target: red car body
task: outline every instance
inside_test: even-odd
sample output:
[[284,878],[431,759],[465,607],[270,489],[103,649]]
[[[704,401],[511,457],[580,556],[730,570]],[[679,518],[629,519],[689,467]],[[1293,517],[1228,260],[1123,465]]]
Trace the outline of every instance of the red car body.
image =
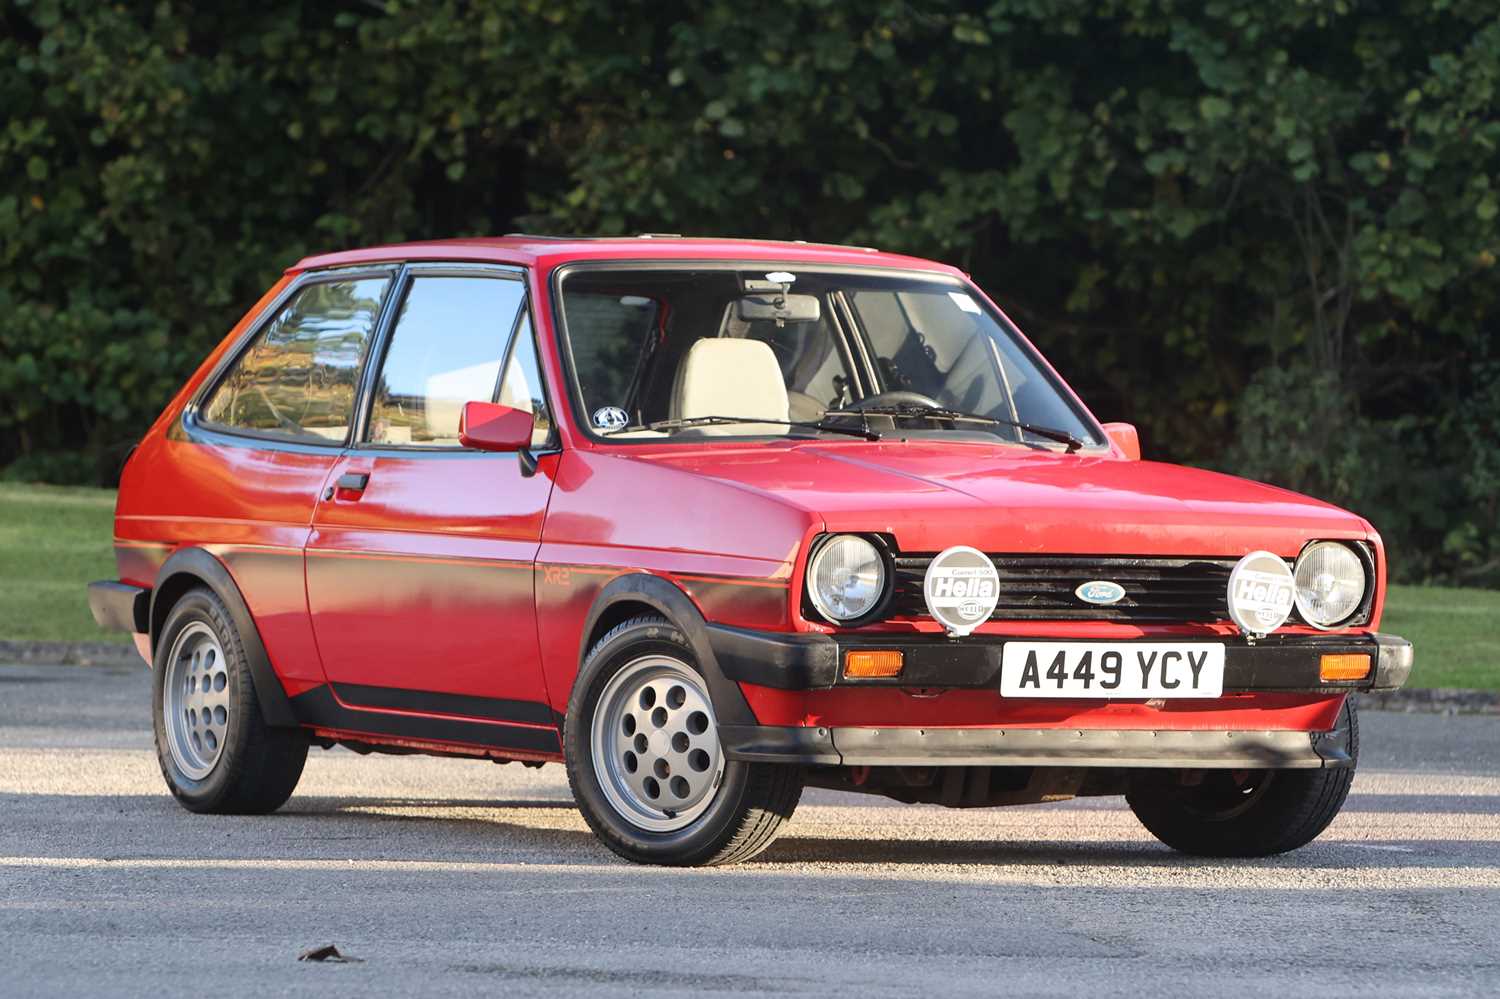
[[[709,678],[728,756],[834,766],[975,762],[986,755],[927,740],[941,731],[1063,732],[1093,748],[1058,759],[1137,761],[1128,733],[1329,733],[1350,691],[1400,685],[1410,665],[1409,645],[1379,636],[1387,560],[1378,533],[1364,518],[1291,492],[1208,471],[1138,460],[1129,428],[1111,428],[1108,446],[1074,452],[971,441],[814,439],[606,441],[579,424],[558,329],[557,271],[587,261],[720,261],[762,266],[889,268],[968,281],[944,264],[853,248],[736,240],[503,238],[412,243],[311,257],[290,268],[206,359],[146,434],[123,470],[116,520],[119,583],[96,585],[96,616],[133,631],[147,661],[175,593],[207,583],[236,608],[263,649],[259,694],[268,722],[301,726],[325,742],[532,761],[562,760],[561,730],[583,656],[615,624],[645,610],[674,619],[715,666]],[[429,261],[520,269],[557,436],[526,475],[514,455],[477,452],[408,453],[375,447],[272,447],[207,430],[192,421],[194,399],[290,286],[312,271]],[[803,597],[810,545],[840,532],[878,533],[900,553],[936,553],[957,543],[1013,557],[1228,559],[1261,549],[1293,561],[1311,539],[1358,542],[1373,561],[1373,587],[1360,623],[1329,631],[1291,622],[1257,643],[1228,620],[1132,621],[994,615],[967,639],[953,640],[925,613],[894,613],[856,628],[838,628],[810,613]],[[852,648],[904,648],[911,663],[928,647],[988,648],[1014,638],[1217,640],[1231,646],[1223,696],[1198,701],[1003,698],[984,662],[935,660],[921,675],[860,681],[839,675],[840,656]],[[1370,654],[1370,672],[1354,680],[1322,680],[1318,656],[1329,652]],[[908,733],[896,748],[879,749],[870,738],[838,743],[841,731]],[[1235,657],[1266,653],[1280,665],[1237,669]]]

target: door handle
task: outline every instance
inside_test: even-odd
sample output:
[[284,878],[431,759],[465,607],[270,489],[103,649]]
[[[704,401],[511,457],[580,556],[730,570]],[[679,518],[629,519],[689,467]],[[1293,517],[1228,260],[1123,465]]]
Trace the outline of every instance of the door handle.
[[354,500],[359,499],[368,484],[370,474],[361,472],[347,472],[340,476],[335,485],[328,486],[323,493],[323,500],[328,501],[338,498]]

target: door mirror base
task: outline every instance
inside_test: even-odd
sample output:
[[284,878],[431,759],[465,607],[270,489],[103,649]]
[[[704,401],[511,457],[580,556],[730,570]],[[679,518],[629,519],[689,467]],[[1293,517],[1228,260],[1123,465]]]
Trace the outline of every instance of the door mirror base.
[[1120,422],[1104,423],[1102,427],[1111,443],[1122,452],[1127,460],[1137,461],[1141,460],[1141,456],[1138,433],[1136,427],[1132,424]]
[[529,478],[535,475],[538,467],[538,455],[528,447],[524,447],[517,450],[520,474],[524,477]]

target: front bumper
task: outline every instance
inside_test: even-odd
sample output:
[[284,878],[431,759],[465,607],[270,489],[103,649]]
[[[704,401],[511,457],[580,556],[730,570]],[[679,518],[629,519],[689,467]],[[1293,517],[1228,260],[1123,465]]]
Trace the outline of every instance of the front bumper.
[[1035,766],[1058,767],[1276,769],[1345,768],[1353,765],[1348,728],[1341,726],[1327,732],[1285,731],[1037,729],[1019,728],[897,728],[758,726],[721,726],[719,732],[727,757],[742,761],[841,766]]
[[[730,759],[815,765],[876,766],[1035,766],[1141,768],[1313,768],[1353,766],[1349,732],[1342,722],[1330,731],[1215,729],[1023,727],[998,725],[981,727],[721,726],[720,738]],[[1005,636],[973,636],[955,641],[942,636],[841,636],[758,633],[711,624],[709,637],[720,669],[733,681],[784,690],[803,691],[876,686],[932,689],[998,689]],[[1273,636],[1254,642],[1216,638],[1226,646],[1224,694],[1275,692],[1337,695],[1360,691],[1397,689],[1407,681],[1412,665],[1411,643],[1390,634]],[[899,649],[905,664],[898,678],[850,680],[840,674],[845,652],[860,649]],[[1373,667],[1368,677],[1357,681],[1325,682],[1318,676],[1322,654],[1370,654]]]
[[[966,688],[999,689],[1002,654],[1007,641],[1041,641],[1037,636],[974,635],[958,640],[939,635],[839,635],[759,632],[719,625],[709,625],[707,631],[719,667],[730,680],[785,690],[811,690],[837,687]],[[1221,636],[1212,640],[1226,646],[1223,693],[1390,691],[1404,686],[1412,667],[1411,642],[1393,635],[1368,633],[1352,635],[1273,635],[1253,642]],[[865,649],[900,650],[905,663],[898,678],[850,679],[840,675],[845,652]],[[1369,676],[1355,681],[1325,682],[1319,676],[1321,655],[1346,653],[1371,655],[1372,667]],[[1190,636],[1148,639],[1192,642]]]

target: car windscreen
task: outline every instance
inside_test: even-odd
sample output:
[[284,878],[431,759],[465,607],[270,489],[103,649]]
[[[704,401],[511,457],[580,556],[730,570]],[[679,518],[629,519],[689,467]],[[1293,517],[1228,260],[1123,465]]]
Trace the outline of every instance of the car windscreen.
[[[734,437],[816,433],[815,425],[859,409],[882,415],[877,426],[899,424],[902,435],[982,437],[1032,441],[1016,424],[1053,428],[1086,444],[1102,444],[1100,432],[1011,328],[971,287],[959,281],[910,273],[799,268],[742,269],[707,267],[627,269],[582,267],[565,272],[559,286],[561,328],[579,415],[592,432],[613,438]],[[996,421],[923,418],[924,407]]]

